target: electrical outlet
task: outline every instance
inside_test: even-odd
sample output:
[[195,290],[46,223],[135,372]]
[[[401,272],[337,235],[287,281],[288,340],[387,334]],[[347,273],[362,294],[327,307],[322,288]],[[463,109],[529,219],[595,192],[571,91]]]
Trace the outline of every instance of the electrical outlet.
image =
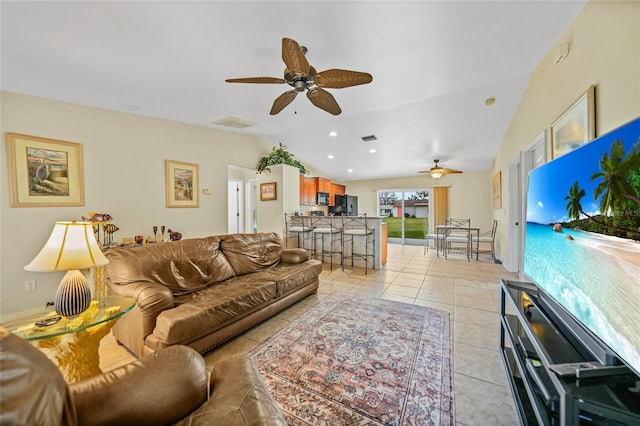
[[37,287],[36,280],[29,280],[24,282],[24,290],[27,291],[35,291]]

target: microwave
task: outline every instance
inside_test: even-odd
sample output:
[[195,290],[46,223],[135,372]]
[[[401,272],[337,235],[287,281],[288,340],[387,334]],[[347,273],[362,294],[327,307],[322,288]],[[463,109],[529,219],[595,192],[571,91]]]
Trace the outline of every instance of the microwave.
[[322,206],[328,206],[329,204],[329,193],[323,192],[317,192],[317,205]]

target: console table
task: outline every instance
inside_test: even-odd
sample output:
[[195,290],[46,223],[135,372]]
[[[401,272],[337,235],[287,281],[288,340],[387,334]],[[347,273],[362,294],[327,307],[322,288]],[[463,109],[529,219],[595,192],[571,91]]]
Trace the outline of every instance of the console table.
[[102,301],[93,300],[86,311],[74,316],[64,317],[51,325],[41,326],[35,324],[39,322],[59,316],[52,308],[34,310],[25,315],[4,324],[11,332],[31,342],[40,348],[51,350],[54,359],[68,383],[74,383],[102,373],[99,366],[99,344],[103,337],[107,335],[117,319],[135,306],[135,299],[116,296],[108,296]]
[[500,350],[522,425],[558,425],[563,426],[589,424],[640,425],[640,378],[624,365],[610,366],[600,364],[582,340],[577,338],[571,327],[557,313],[561,307],[541,298],[537,288],[534,284],[506,281],[501,281],[500,330]]

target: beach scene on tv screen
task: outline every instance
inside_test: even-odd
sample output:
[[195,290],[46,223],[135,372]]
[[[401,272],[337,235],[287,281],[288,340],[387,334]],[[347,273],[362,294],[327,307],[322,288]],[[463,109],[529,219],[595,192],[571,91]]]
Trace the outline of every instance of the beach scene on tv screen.
[[524,272],[530,279],[558,302],[594,333],[635,371],[640,374],[640,118],[631,122],[530,172],[526,216]]

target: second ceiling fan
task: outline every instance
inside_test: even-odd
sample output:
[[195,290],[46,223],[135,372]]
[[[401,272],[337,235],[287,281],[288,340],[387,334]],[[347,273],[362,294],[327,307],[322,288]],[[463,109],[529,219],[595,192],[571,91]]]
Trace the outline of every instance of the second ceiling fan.
[[284,73],[284,78],[264,77],[232,78],[224,81],[231,83],[281,84],[286,83],[294,88],[282,94],[274,102],[270,112],[271,115],[276,115],[292,102],[299,92],[307,91],[307,97],[315,106],[334,115],[339,115],[342,111],[335,99],[325,88],[344,88],[372,82],[372,76],[368,73],[338,69],[334,69],[318,72],[310,65],[305,56],[306,48],[300,46],[295,40],[288,38],[282,38],[282,58],[286,66]]
[[464,172],[458,170],[445,168],[439,166],[439,159],[434,159],[435,166],[428,170],[422,170],[417,173],[424,174],[430,174],[434,179],[438,179],[445,174],[459,174]]

